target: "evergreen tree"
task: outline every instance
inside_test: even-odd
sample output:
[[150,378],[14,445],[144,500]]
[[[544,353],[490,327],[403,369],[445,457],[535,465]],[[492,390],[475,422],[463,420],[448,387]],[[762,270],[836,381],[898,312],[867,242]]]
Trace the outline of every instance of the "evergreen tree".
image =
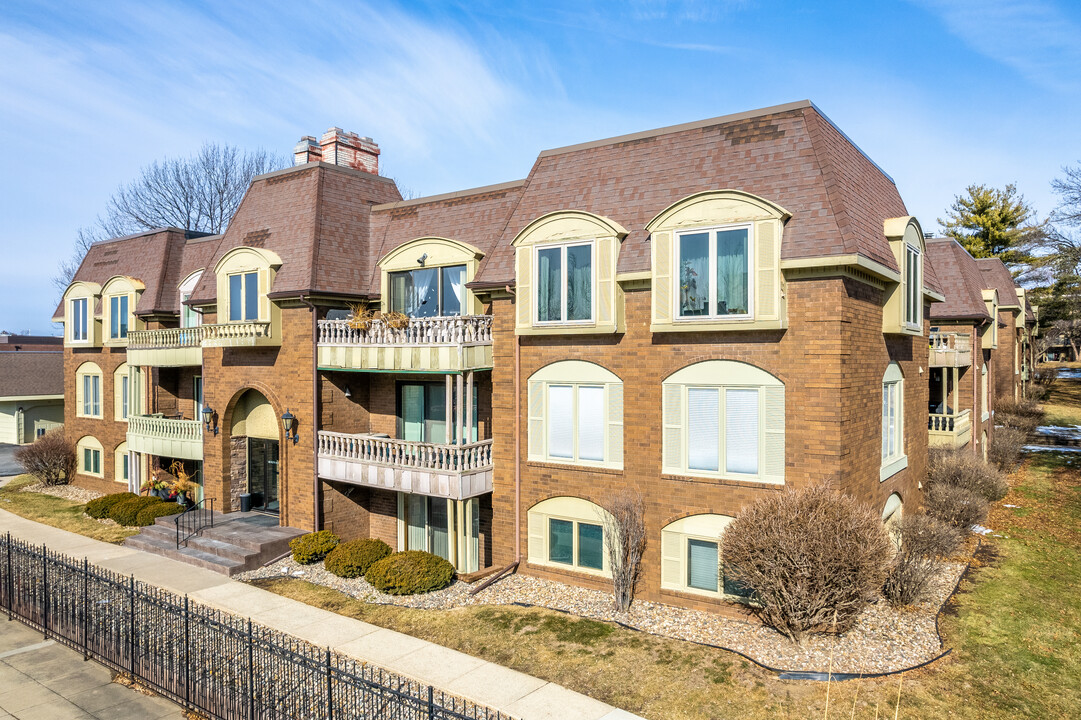
[[1002,190],[982,185],[970,185],[963,194],[956,196],[947,213],[946,219],[937,219],[945,234],[957,240],[976,258],[1000,257],[1016,274],[1027,267],[1031,259],[1030,252],[1032,245],[1042,234],[1042,225],[1034,222],[1035,212],[1012,183]]

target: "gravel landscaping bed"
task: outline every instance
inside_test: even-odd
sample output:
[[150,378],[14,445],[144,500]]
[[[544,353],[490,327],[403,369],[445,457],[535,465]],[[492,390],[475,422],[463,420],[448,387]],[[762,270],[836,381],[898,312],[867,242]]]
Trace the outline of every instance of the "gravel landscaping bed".
[[365,602],[429,609],[444,609],[474,605],[535,605],[598,620],[617,622],[661,636],[724,647],[745,654],[763,665],[789,671],[825,671],[831,666],[836,673],[884,673],[908,668],[935,658],[942,650],[934,619],[939,608],[945,603],[965,568],[965,563],[943,563],[924,600],[911,608],[895,609],[881,599],[862,614],[853,629],[841,636],[813,636],[800,647],[773,630],[754,622],[737,620],[702,611],[680,608],[660,603],[636,601],[629,613],[620,614],[613,611],[611,594],[521,575],[509,575],[475,596],[467,594],[472,586],[458,581],[441,591],[415,596],[390,596],[377,591],[362,578],[342,579],[326,571],[322,562],[302,566],[287,558],[268,566],[236,576],[245,581],[261,578],[293,577],[338,590]]
[[20,489],[21,492],[34,492],[52,496],[80,503],[85,503],[102,496],[102,493],[70,485],[61,485],[47,486],[41,483],[35,483],[27,486]]

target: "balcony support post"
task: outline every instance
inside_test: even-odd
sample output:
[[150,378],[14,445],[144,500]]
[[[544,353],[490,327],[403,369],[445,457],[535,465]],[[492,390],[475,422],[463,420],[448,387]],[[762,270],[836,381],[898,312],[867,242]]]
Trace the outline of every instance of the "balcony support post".
[[449,445],[454,443],[453,428],[453,376],[449,374],[445,376],[445,443]]
[[464,400],[464,378],[462,374],[455,375],[456,381],[456,387],[457,401],[455,404],[455,412],[457,429],[455,442],[460,446],[465,445],[465,432],[463,420]]
[[[465,408],[465,419],[463,424],[468,427],[464,436],[465,438],[464,443],[469,443],[475,441],[472,437],[472,425],[474,408],[473,407],[473,393],[474,371],[470,369],[466,375]],[[478,435],[477,440],[480,439],[478,428]]]

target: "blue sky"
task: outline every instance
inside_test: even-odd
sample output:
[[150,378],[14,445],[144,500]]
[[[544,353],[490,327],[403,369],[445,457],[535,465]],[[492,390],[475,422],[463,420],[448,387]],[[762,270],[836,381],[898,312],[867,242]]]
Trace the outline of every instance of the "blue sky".
[[541,149],[810,98],[895,179],[908,206],[928,230],[967,183],[1015,183],[1043,216],[1055,203],[1048,184],[1064,164],[1081,162],[1078,118],[1081,101],[1081,4],[1067,0],[916,0],[912,2],[790,2],[768,1],[561,3],[490,2],[434,3],[18,2],[0,4],[0,134],[6,145],[0,165],[1,330],[51,333],[56,296],[50,280],[59,259],[68,255],[78,227],[91,224],[114,190],[154,159],[191,153],[207,140],[288,153],[298,138],[337,125],[378,140],[384,169],[409,191],[425,195],[522,178]]

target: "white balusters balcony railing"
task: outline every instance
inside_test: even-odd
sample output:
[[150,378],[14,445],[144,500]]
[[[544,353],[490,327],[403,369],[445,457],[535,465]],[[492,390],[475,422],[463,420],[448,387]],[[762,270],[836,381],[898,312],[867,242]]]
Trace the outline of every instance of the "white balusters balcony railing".
[[934,447],[945,447],[956,448],[963,447],[971,438],[972,431],[970,410],[965,410],[955,414],[945,414],[933,413],[929,414],[928,425],[930,445]]
[[400,326],[392,326],[383,318],[372,319],[356,327],[348,320],[319,320],[318,325],[319,366],[325,368],[372,370],[433,371],[458,372],[492,367],[492,317],[482,315],[410,318]]
[[366,435],[319,431],[318,437],[319,474],[328,479],[378,487],[403,492],[412,492],[455,499],[463,499],[492,491],[492,439],[460,445],[416,442]]
[[205,334],[205,325],[189,328],[172,328],[153,330],[137,330],[128,332],[128,349],[165,349],[195,347],[199,347]]
[[203,456],[202,450],[203,440],[203,425],[201,421],[169,418],[156,415],[139,415],[129,417],[127,436],[129,450],[166,457],[201,460]]
[[972,336],[968,333],[948,332],[932,332],[929,337],[930,351],[929,364],[933,367],[959,367],[971,365]]
[[246,322],[223,323],[199,326],[205,331],[202,343],[204,347],[226,347],[258,345],[271,338],[271,326],[269,322],[246,321]]

